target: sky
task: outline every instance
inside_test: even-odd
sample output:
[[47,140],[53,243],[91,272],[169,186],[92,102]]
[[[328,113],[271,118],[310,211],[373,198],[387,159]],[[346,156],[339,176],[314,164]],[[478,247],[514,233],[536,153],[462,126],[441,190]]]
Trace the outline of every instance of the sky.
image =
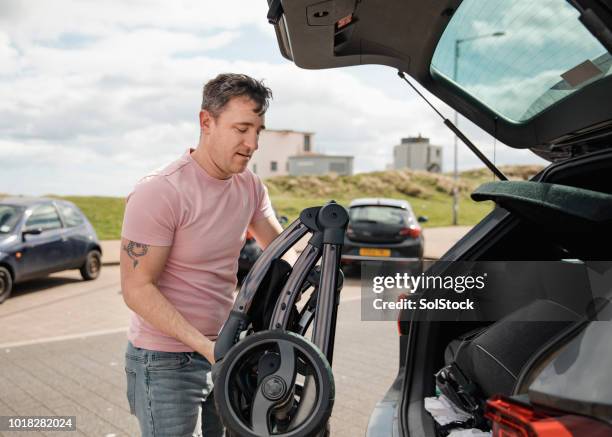
[[[266,22],[267,6],[265,0],[236,0],[229,2],[202,0],[104,0],[1,0],[0,5],[0,193],[38,195],[45,194],[126,196],[139,178],[179,157],[189,147],[198,144],[198,114],[203,83],[222,72],[243,72],[266,82],[275,95],[265,119],[268,129],[289,129],[314,132],[314,149],[322,153],[354,155],[355,172],[381,170],[392,161],[392,150],[402,137],[421,135],[444,147],[444,172],[452,169],[453,136],[438,117],[388,66],[364,66],[326,70],[302,70],[280,55],[273,27]],[[496,164],[546,164],[527,150],[513,150],[497,142],[495,156]],[[493,138],[461,117],[460,128],[493,160]],[[460,143],[459,169],[469,169],[484,166]],[[426,94],[445,116],[452,118],[453,111],[430,94]]]

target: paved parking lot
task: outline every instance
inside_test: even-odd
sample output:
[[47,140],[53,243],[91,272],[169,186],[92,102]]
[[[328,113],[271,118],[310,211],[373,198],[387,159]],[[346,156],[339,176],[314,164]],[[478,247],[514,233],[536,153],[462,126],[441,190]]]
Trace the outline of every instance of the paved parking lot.
[[[137,420],[130,415],[125,397],[125,379],[123,367],[123,356],[129,312],[121,297],[118,265],[119,241],[104,242],[105,262],[109,263],[96,281],[82,282],[78,272],[66,272],[16,286],[13,296],[0,307],[0,415],[68,415],[77,417],[77,431],[61,433],[0,432],[0,436],[27,436],[52,435],[113,437],[139,435]],[[361,322],[359,279],[351,278],[345,282],[338,317],[333,367],[336,384],[336,400],[331,421],[333,436],[352,437],[364,435],[370,413],[395,378],[398,363],[397,336],[395,322]],[[465,227],[425,229],[426,256],[437,259],[470,228]]]
[[[25,435],[115,436],[138,435],[138,426],[134,417],[130,416],[126,399],[123,357],[128,312],[119,293],[118,266],[106,266],[98,281],[81,282],[76,272],[57,274],[47,279],[18,286],[13,297],[0,306],[0,323],[3,328],[0,333],[0,415],[77,415],[77,431],[62,433],[4,433],[0,435]],[[364,322],[360,321],[359,283],[358,279],[349,279],[343,291],[343,299],[339,312],[334,363],[337,397],[331,422],[334,436],[358,436],[364,434],[370,412],[393,380],[397,369],[397,334],[394,322]]]

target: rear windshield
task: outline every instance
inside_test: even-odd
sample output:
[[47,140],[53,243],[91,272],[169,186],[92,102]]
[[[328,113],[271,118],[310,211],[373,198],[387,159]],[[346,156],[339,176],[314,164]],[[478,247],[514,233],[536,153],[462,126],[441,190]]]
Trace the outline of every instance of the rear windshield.
[[396,207],[380,206],[360,206],[350,208],[349,213],[349,218],[352,223],[378,223],[404,226],[409,224],[409,214],[404,210]]
[[441,76],[457,85],[481,103],[506,119],[516,122],[526,121],[560,100],[569,96],[585,86],[612,74],[612,57],[593,35],[580,23],[578,11],[565,0],[544,0],[540,1],[524,0],[464,0],[451,19],[436,48],[431,64],[432,76]]
[[24,209],[15,206],[9,205],[0,205],[0,234],[7,234],[13,231],[19,220]]

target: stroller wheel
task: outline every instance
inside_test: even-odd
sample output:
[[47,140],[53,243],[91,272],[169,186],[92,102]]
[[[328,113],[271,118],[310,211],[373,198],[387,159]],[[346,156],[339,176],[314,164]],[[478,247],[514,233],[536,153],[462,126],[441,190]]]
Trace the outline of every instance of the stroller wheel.
[[334,400],[334,382],[331,368],[325,357],[316,346],[304,338],[292,332],[273,330],[267,330],[248,336],[233,347],[222,360],[215,381],[215,400],[219,414],[232,435],[247,437],[281,436],[285,437],[312,436],[324,429],[331,413]]

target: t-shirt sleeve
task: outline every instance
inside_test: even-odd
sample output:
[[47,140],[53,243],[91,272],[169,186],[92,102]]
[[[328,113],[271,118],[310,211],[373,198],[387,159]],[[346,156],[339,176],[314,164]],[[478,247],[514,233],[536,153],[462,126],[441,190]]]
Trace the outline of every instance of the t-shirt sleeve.
[[122,231],[122,237],[135,242],[156,246],[169,246],[173,244],[174,233],[179,221],[179,200],[175,190],[162,176],[153,176],[145,179],[138,183],[132,193],[128,196],[124,216]]
[[256,201],[256,206],[253,214],[249,223],[253,223],[263,219],[274,215],[275,214],[269,197],[267,188],[256,175],[253,175],[255,185]]

